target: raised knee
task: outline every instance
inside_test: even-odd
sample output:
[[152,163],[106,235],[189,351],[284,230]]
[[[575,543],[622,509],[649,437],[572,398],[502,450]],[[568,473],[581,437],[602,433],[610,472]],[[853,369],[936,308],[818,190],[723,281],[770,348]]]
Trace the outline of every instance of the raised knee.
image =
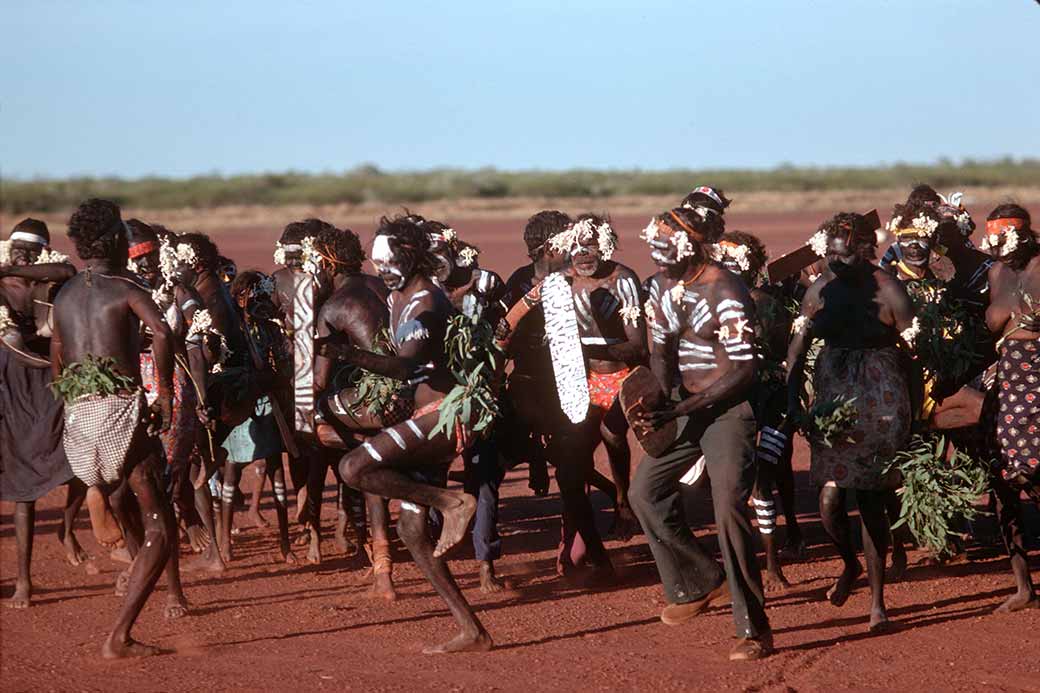
[[365,462],[364,455],[359,449],[345,455],[341,460],[338,466],[338,470],[340,477],[346,485],[356,489],[360,489],[359,484]]

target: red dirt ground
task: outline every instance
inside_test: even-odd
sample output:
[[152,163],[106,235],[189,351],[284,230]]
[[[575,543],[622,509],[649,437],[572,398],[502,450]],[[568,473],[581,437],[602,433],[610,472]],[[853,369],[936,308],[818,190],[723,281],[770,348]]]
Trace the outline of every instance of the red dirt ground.
[[[867,635],[868,594],[864,580],[843,608],[834,608],[822,598],[840,568],[815,515],[805,447],[799,443],[796,459],[799,513],[811,544],[808,560],[785,568],[794,588],[767,603],[779,651],[764,662],[737,664],[726,661],[733,627],[728,607],[716,608],[687,625],[669,629],[656,618],[664,602],[645,538],[607,544],[622,578],[615,589],[589,593],[555,578],[553,556],[559,533],[559,497],[535,498],[527,492],[525,468],[511,472],[503,487],[502,518],[504,554],[499,570],[519,581],[514,593],[481,596],[471,548],[465,543],[454,551],[453,569],[497,644],[493,652],[432,658],[419,654],[423,645],[452,636],[454,623],[398,545],[395,575],[402,598],[390,606],[369,601],[360,561],[340,555],[327,539],[324,565],[291,567],[277,563],[274,530],[247,529],[236,538],[237,561],[223,577],[185,576],[192,617],[169,623],[162,619],[162,590],[148,603],[134,632],[137,639],[168,649],[170,654],[145,660],[104,663],[97,655],[120,603],[111,590],[120,568],[94,544],[84,513],[77,530],[101,574],[91,576],[66,564],[55,535],[62,495],[55,491],[38,504],[33,607],[25,611],[0,610],[0,688],[4,691],[53,690],[489,690],[991,690],[1040,691],[1040,664],[1036,658],[1040,611],[1000,616],[989,612],[1012,591],[1007,559],[998,550],[979,548],[972,563],[942,569],[917,567],[885,591],[890,615],[899,630],[882,636]],[[483,264],[506,275],[521,259],[520,222],[477,222],[459,228],[484,248]],[[820,221],[814,216],[772,214],[769,218],[733,215],[729,226],[759,232],[775,253],[792,248]],[[241,267],[268,266],[276,229],[216,238]],[[15,552],[10,504],[0,504],[0,586],[4,599],[13,592]],[[618,218],[624,246],[618,258],[645,273],[649,267],[634,235],[645,223],[645,218]],[[715,546],[707,489],[692,490],[687,504],[700,534]],[[334,521],[329,486],[324,515],[327,527]],[[274,511],[265,497],[264,514],[273,523]],[[243,489],[250,489],[255,475],[246,474]],[[602,512],[601,526],[609,526],[609,514]]]

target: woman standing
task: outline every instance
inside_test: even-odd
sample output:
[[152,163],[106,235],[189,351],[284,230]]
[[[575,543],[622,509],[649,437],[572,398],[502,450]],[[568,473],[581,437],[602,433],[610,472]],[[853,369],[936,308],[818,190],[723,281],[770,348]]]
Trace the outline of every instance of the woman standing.
[[1001,336],[998,342],[996,436],[1002,456],[993,482],[1002,534],[1009,552],[1017,591],[999,607],[997,611],[1013,611],[1040,606],[1030,575],[1021,530],[1020,493],[1025,491],[1035,498],[1040,498],[1040,432],[1040,314],[1040,247],[1034,235],[1029,212],[1017,204],[1006,204],[995,208],[988,217],[985,235],[980,247],[998,261],[989,270],[991,302],[986,312],[987,324],[993,334]]
[[848,492],[854,490],[861,517],[863,544],[872,596],[870,630],[883,630],[888,622],[883,597],[885,556],[888,546],[889,524],[885,508],[885,497],[898,482],[883,470],[910,437],[911,411],[906,360],[898,347],[900,336],[912,340],[913,306],[901,282],[873,264],[877,243],[874,225],[863,215],[842,212],[819,227],[826,241],[826,260],[834,278],[824,276],[813,282],[801,304],[800,316],[795,320],[788,356],[788,416],[784,427],[789,430],[799,410],[806,355],[813,336],[825,343],[816,361],[813,385],[816,402],[836,400],[841,394],[856,397],[860,416],[843,440],[829,447],[818,440],[812,441],[811,473],[819,492],[821,520],[844,561],[844,571],[826,595],[835,606],[844,604],[862,570],[853,546],[845,503]]

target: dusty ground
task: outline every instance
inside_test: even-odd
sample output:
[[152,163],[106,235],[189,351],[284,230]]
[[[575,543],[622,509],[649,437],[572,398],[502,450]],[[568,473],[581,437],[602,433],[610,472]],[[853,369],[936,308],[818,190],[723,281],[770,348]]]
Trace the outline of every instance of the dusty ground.
[[[536,499],[528,493],[524,468],[511,473],[503,487],[502,524],[505,556],[499,568],[520,583],[514,592],[484,597],[477,589],[476,563],[467,544],[455,550],[453,568],[498,646],[492,653],[430,659],[419,654],[422,646],[452,634],[452,619],[398,546],[396,576],[402,599],[389,606],[367,600],[360,562],[340,555],[328,540],[324,565],[291,568],[277,563],[274,530],[245,530],[236,541],[237,561],[224,577],[188,576],[186,588],[193,616],[170,624],[162,619],[162,591],[148,604],[134,633],[140,640],[167,648],[169,654],[144,661],[102,663],[96,655],[119,605],[111,586],[120,568],[93,544],[84,515],[78,531],[101,573],[93,576],[65,564],[54,534],[59,518],[60,490],[40,501],[34,562],[35,606],[27,611],[0,610],[0,690],[47,690],[439,690],[443,689],[558,690],[1039,690],[1040,611],[998,617],[989,611],[1011,592],[1007,561],[996,549],[976,549],[974,563],[943,569],[917,567],[887,590],[889,613],[900,629],[882,637],[866,633],[868,596],[864,582],[841,610],[820,599],[839,569],[815,516],[804,447],[798,447],[798,507],[812,545],[808,561],[786,568],[794,588],[769,600],[769,614],[776,634],[777,654],[764,662],[733,665],[726,660],[732,629],[729,608],[717,608],[685,627],[667,628],[656,617],[664,603],[645,539],[608,544],[622,577],[617,588],[592,594],[559,581],[552,572],[560,509],[557,495]],[[521,220],[537,206],[518,213],[481,217],[462,212],[446,219],[485,249],[484,264],[505,274],[521,262]],[[775,255],[804,240],[832,208],[782,211],[731,210],[728,227],[760,233]],[[244,267],[267,267],[278,230],[287,220],[320,210],[301,210],[296,214],[227,225],[213,234],[222,248]],[[634,235],[660,206],[614,211],[623,245],[619,258],[645,273],[649,265]],[[0,504],[0,586],[4,599],[14,590],[14,543],[10,504]],[[710,545],[715,545],[707,491],[691,492],[690,514]],[[328,215],[333,222],[351,223],[366,237],[373,221]],[[859,200],[853,209],[890,208],[891,197]],[[980,220],[995,199],[970,206]],[[331,503],[325,503],[325,521],[333,521]],[[265,500],[265,515],[273,522],[273,510]],[[168,221],[162,213],[144,218]],[[246,490],[255,477],[246,473]]]

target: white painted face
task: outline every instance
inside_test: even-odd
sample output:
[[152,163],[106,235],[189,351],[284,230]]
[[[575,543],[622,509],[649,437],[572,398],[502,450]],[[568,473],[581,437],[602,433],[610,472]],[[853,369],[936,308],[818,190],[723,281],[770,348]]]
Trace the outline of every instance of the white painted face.
[[377,235],[374,240],[371,255],[371,259],[377,271],[387,288],[393,291],[403,288],[406,279],[401,260],[392,249],[387,236],[383,235]]

